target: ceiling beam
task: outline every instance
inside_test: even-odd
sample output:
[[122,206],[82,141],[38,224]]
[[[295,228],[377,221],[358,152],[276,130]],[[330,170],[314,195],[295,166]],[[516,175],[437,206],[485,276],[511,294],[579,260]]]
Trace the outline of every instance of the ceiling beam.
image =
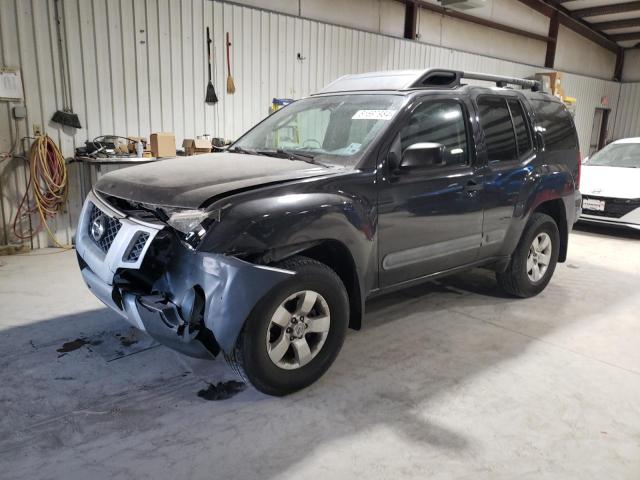
[[639,18],[635,18],[619,20],[602,22],[589,22],[593,28],[600,30],[611,30],[625,28],[640,26],[640,16]]
[[560,24],[583,36],[591,41],[612,52],[617,54],[619,46],[606,35],[593,29],[589,24],[579,19],[573,18],[570,11],[551,0],[547,2],[543,0],[519,0],[520,2],[544,15],[551,17],[554,11],[559,12],[559,20]]
[[617,34],[611,35],[611,38],[615,40],[616,41],[640,40],[640,31],[638,32],[634,32]]
[[576,18],[580,18],[604,15],[623,13],[640,10],[640,0],[631,2],[586,8],[574,10],[570,11],[572,16]]
[[506,25],[479,17],[463,13],[455,10],[451,10],[420,0],[403,0],[403,3],[414,3],[420,7],[433,12],[446,16],[477,24],[505,32],[511,33],[544,42],[555,41],[555,39],[551,39],[547,36],[541,35],[528,31]]

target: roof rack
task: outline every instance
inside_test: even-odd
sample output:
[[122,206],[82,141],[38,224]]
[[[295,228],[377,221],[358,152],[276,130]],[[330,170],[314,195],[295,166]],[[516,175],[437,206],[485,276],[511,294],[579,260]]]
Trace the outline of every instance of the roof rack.
[[414,70],[390,71],[345,75],[333,81],[318,93],[321,94],[333,92],[379,90],[403,90],[429,88],[456,88],[460,86],[462,79],[479,80],[495,83],[499,87],[504,87],[508,85],[517,85],[535,92],[541,90],[541,84],[536,80],[524,79],[446,69],[429,69],[425,70]]
[[541,91],[541,85],[539,81],[535,80],[510,77],[486,74],[442,69],[428,69],[408,88],[423,88],[436,86],[454,88],[460,85],[461,79],[465,79],[485,81],[494,83],[499,87],[505,87],[508,85],[517,85],[535,91]]

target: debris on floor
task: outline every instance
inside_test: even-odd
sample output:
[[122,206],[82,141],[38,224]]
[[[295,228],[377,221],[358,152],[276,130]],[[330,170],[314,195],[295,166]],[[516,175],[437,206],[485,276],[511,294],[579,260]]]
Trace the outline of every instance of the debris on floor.
[[57,352],[62,353],[67,353],[76,350],[89,343],[85,338],[77,338],[74,340],[70,341],[63,344],[61,348],[57,349]]
[[231,380],[226,382],[220,382],[216,384],[210,383],[208,387],[197,392],[198,397],[211,401],[226,400],[245,390],[246,388],[246,384],[238,381]]
[[104,331],[89,337],[80,337],[65,343],[57,350],[59,357],[63,356],[70,352],[77,350],[86,345],[92,351],[99,354],[108,362],[159,346],[160,344],[144,333],[130,327],[124,327],[123,329],[115,331]]

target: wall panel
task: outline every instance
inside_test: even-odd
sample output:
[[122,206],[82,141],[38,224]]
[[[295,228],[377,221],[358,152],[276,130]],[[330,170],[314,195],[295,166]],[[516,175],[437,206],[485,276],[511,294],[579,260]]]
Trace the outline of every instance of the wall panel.
[[[349,73],[389,69],[442,67],[526,77],[541,68],[436,46],[222,2],[206,0],[63,0],[72,80],[73,106],[84,128],[78,131],[63,129],[49,121],[61,99],[54,25],[52,17],[53,0],[0,0],[0,59],[3,65],[22,67],[28,119],[20,124],[18,138],[30,134],[33,123],[42,124],[68,157],[86,140],[104,134],[148,136],[152,131],[174,131],[179,145],[183,138],[204,134],[235,138],[266,115],[273,97],[299,98],[316,91],[337,77]],[[613,109],[617,105],[619,84],[567,73],[564,90],[580,99],[576,118],[582,147],[586,151],[594,109],[606,94]],[[2,190],[0,243],[15,242],[7,228],[25,186],[24,160],[14,159],[0,163]],[[78,166],[72,164],[69,211],[55,222],[61,240],[70,242],[80,205]],[[214,85],[220,101],[215,105],[204,104],[207,80],[205,32],[207,26],[212,27],[214,66]],[[7,152],[15,137],[9,104],[0,102],[0,149]],[[231,64],[237,90],[233,96],[226,93],[225,32],[231,33]],[[625,100],[618,125],[638,123],[638,115]],[[640,105],[640,93],[626,85],[623,89]],[[34,240],[34,247],[45,246],[50,242],[43,233]]]
[[616,139],[628,137],[640,137],[640,82],[636,83],[623,83],[621,87],[621,97],[615,118],[614,132],[613,137]]

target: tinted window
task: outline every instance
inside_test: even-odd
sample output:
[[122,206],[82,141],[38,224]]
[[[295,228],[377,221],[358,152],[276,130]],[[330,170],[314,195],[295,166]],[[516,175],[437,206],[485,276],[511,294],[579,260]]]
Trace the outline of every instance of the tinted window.
[[510,109],[515,131],[519,157],[529,152],[532,147],[532,143],[528,127],[525,119],[525,115],[522,106],[518,100],[514,99],[508,99],[509,110]]
[[467,164],[469,156],[463,109],[459,103],[454,101],[429,101],[420,105],[412,114],[407,125],[401,130],[401,140],[402,150],[415,143],[430,142],[443,144],[445,148],[445,161],[447,165]]
[[489,161],[505,161],[514,160],[518,157],[517,153],[516,140],[510,114],[505,99],[501,97],[483,96],[478,99],[480,124],[485,134],[485,140],[487,148],[487,153]]
[[554,150],[575,149],[578,145],[577,137],[571,116],[562,103],[538,100],[534,100],[533,103],[536,114],[536,130],[542,133],[544,140],[546,150]]

